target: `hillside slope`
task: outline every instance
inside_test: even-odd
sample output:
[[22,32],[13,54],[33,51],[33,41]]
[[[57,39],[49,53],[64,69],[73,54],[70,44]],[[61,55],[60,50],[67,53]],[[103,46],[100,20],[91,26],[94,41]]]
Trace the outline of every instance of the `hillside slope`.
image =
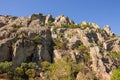
[[34,14],[28,17],[22,17],[6,16],[0,15],[0,74],[1,74],[0,78],[2,78],[14,80],[28,80],[26,79],[33,80],[86,80],[110,80],[113,71],[119,68],[120,63],[120,37],[116,35],[113,33],[108,25],[104,26],[104,29],[100,28],[97,24],[93,23],[88,23],[84,21],[80,24],[76,24],[71,20],[67,17],[63,15],[53,18],[52,15]]

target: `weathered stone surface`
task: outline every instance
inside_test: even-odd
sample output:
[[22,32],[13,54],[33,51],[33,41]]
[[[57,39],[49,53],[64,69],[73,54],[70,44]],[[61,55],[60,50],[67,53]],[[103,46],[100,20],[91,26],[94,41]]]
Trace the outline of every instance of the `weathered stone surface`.
[[[20,18],[16,19],[13,23],[11,23],[4,27],[0,28],[0,46],[1,44],[0,49],[0,61],[7,61],[12,60],[13,62],[13,66],[16,67],[22,63],[22,62],[27,61],[34,61],[38,63],[41,61],[46,60],[51,62],[51,55],[52,53],[51,48],[49,48],[51,45],[52,40],[51,35],[50,29],[46,27],[41,27],[40,24],[36,23],[36,24],[37,25],[33,24],[29,27],[26,26],[30,26],[27,23],[27,21],[30,19],[26,18]],[[18,25],[22,25],[21,27],[15,28],[17,27],[12,27],[13,24]],[[37,47],[40,45],[42,45],[42,47]]]
[[70,19],[66,16],[63,15],[56,17],[54,21],[54,24],[59,27],[63,25],[64,23],[65,25],[75,23],[73,21],[69,20]]
[[9,61],[10,60],[12,55],[10,53],[10,48],[5,44],[1,44],[0,49],[0,62],[5,61]]
[[105,49],[108,51],[115,51],[119,52],[120,50],[120,38],[118,37],[116,37],[109,40],[106,40],[103,45],[104,46],[104,50]]
[[16,17],[14,17],[6,15],[7,16],[0,15],[0,23],[7,24],[11,23],[16,19],[18,18]]
[[30,23],[29,27],[33,27],[31,28],[37,27],[41,27],[40,23],[41,25],[41,23],[39,19],[35,20],[34,20]]
[[27,57],[31,56],[33,52],[35,55],[34,50],[34,45],[33,45],[29,42],[21,41],[23,40],[19,40],[14,44],[13,49],[14,47],[13,56],[13,66],[16,67],[22,63],[22,62],[26,61]]
[[110,27],[108,26],[110,25],[106,25],[105,27],[104,25],[104,30],[106,31],[108,35],[113,36],[113,32],[112,32]]
[[26,17],[20,17],[22,18],[18,18],[9,24],[11,25],[11,26],[15,24],[18,25],[22,26],[23,27],[28,27],[29,22],[30,24],[30,19]]
[[54,18],[53,20],[52,15],[48,14],[46,17],[45,22],[45,24],[53,22]]
[[[32,16],[28,17],[20,17],[4,16],[0,15],[0,62],[5,61],[12,61],[13,63],[13,68],[17,67],[18,66],[23,62],[36,62],[40,67],[40,63],[43,61],[55,62],[58,60],[64,60],[66,57],[69,61],[69,59],[75,63],[82,64],[86,65],[85,66],[85,71],[87,67],[87,71],[88,69],[87,73],[82,74],[84,73],[81,71],[77,72],[76,75],[76,80],[79,80],[83,75],[83,80],[85,76],[91,77],[90,74],[92,71],[98,79],[101,80],[110,80],[111,75],[112,71],[116,69],[118,65],[117,65],[120,61],[119,59],[113,58],[113,57],[109,55],[109,51],[113,51],[120,52],[120,37],[117,37],[111,30],[109,26],[105,26],[104,29],[100,28],[97,24],[93,23],[88,23],[84,21],[80,24],[74,24],[74,22],[64,15],[53,18],[52,15],[45,15],[38,13],[40,14],[33,14]],[[77,27],[65,28],[61,28],[62,25],[65,25],[69,26],[70,24],[79,26]],[[47,76],[45,72],[44,73],[40,73],[40,76],[43,78]],[[53,25],[48,25],[47,27],[48,22],[50,24],[55,24]],[[88,51],[88,52],[81,51],[83,50]]]
[[97,24],[93,23],[91,23],[91,27],[92,26],[96,29],[100,28]]

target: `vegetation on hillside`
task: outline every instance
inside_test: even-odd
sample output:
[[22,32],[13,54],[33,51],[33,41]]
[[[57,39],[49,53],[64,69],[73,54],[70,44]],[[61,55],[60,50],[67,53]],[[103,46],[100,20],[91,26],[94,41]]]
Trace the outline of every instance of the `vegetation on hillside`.
[[116,69],[118,70],[114,70],[112,73],[111,79],[109,80],[120,80],[120,69]]
[[[34,80],[35,74],[36,76],[36,72],[38,68],[39,67],[35,64],[37,63],[31,63],[33,62],[27,63],[23,63],[19,66],[13,70],[12,67],[12,62],[0,62],[0,78],[8,78],[12,80],[23,80],[27,79]],[[4,75],[5,74],[7,75]]]

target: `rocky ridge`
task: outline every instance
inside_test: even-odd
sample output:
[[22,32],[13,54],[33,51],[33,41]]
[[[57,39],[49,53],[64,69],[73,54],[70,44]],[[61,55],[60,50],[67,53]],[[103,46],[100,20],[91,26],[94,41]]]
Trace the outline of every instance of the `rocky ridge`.
[[[100,28],[97,24],[93,23],[88,23],[84,21],[83,22],[79,24],[75,24],[74,21],[71,20],[67,17],[63,15],[53,18],[51,14],[45,15],[44,15],[40,13],[38,14],[34,14],[28,17],[20,17],[6,16],[0,15],[0,62],[8,61],[12,61],[13,66],[12,64],[13,70],[23,62],[35,62],[40,68],[40,63],[44,61],[47,61],[51,63],[56,63],[57,60],[64,60],[65,56],[71,59],[76,63],[83,63],[89,68],[88,73],[84,73],[87,75],[91,71],[95,73],[96,80],[110,80],[111,74],[112,76],[112,71],[118,68],[120,59],[110,55],[109,53],[113,51],[118,52],[120,52],[120,37],[116,35],[113,33],[108,25],[104,26],[104,29]],[[80,80],[81,73],[79,70],[76,76],[76,80]],[[88,61],[85,57],[85,56],[90,57]]]

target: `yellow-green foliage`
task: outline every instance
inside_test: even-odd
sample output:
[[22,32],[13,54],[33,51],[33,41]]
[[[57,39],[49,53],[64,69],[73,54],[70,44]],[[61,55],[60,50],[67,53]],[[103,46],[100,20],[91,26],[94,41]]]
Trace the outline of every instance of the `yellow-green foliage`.
[[21,25],[13,24],[12,27],[17,28],[23,27]]
[[85,24],[82,23],[80,24],[62,24],[61,27],[64,28],[78,28],[83,29],[90,28],[90,29],[94,28],[91,24],[87,23],[83,23]]
[[65,50],[66,48],[66,44],[63,42],[57,39],[54,39],[54,43],[55,43],[54,49],[61,49]]
[[108,53],[110,54],[109,55],[114,58],[120,59],[120,52],[112,51]]
[[104,30],[102,28],[98,28],[97,30],[99,33],[103,33]]
[[100,28],[98,28],[97,31],[99,33],[103,36],[105,35],[105,33],[104,29]]
[[46,61],[42,62],[41,61],[41,66],[43,70],[49,70],[49,68],[51,65],[52,64]]
[[55,24],[54,23],[49,21],[49,22],[45,24],[48,26],[55,26]]
[[89,48],[85,47],[87,46],[81,45],[76,49],[81,53],[89,53],[90,49],[89,51]]
[[24,75],[24,71],[21,67],[17,67],[14,72],[14,75],[17,76],[23,76]]
[[14,80],[26,80],[24,79],[23,78],[18,76],[14,76],[13,79]]
[[80,58],[84,60],[82,61],[86,64],[88,64],[91,58],[90,59],[89,50],[90,52],[89,48],[85,47],[87,46],[81,45],[77,48],[77,49],[80,55],[78,55],[82,57]]
[[56,49],[65,49],[65,44],[61,42],[57,44],[55,44],[57,45],[53,47]]
[[20,67],[25,70],[30,69],[37,69],[38,67],[36,63],[31,62],[29,63],[22,63]]
[[120,69],[116,69],[118,70],[114,70],[112,73],[112,76],[110,80],[120,80]]
[[80,28],[80,25],[78,24],[62,24],[61,27],[64,28]]
[[[27,80],[35,80],[37,79],[31,78],[31,77]],[[37,80],[40,80],[38,78]]]
[[34,37],[33,40],[35,42],[39,42],[41,39],[42,38],[38,35]]
[[0,62],[0,72],[2,73],[6,73],[11,70],[12,64],[12,62],[9,62],[5,61],[7,62]]
[[90,59],[90,55],[86,54],[83,54],[83,57],[85,64],[89,62],[91,58]]
[[75,73],[77,71],[79,71],[79,68],[78,70],[79,66],[78,65],[71,62],[67,62],[63,60],[57,60],[56,62],[51,64],[47,62],[45,62],[41,63],[42,69],[45,70],[45,71],[49,77],[53,80],[75,80],[74,72]]
[[14,74],[13,79],[16,80],[24,80],[23,77],[25,74],[24,75],[24,71],[21,67],[17,67],[14,72]]
[[92,25],[86,22],[82,22],[80,25],[80,28],[83,29],[90,28],[90,29],[94,28]]
[[37,71],[38,67],[36,63],[29,62],[31,63],[23,63],[13,71],[13,74],[15,74],[10,76],[12,76],[14,80],[23,80],[27,79],[28,80],[27,78],[32,79],[35,77],[36,69]]
[[36,70],[34,69],[28,69],[25,73],[28,77],[33,78],[35,76]]
[[17,38],[20,39],[24,38],[23,37],[22,33],[21,35],[20,33]]

